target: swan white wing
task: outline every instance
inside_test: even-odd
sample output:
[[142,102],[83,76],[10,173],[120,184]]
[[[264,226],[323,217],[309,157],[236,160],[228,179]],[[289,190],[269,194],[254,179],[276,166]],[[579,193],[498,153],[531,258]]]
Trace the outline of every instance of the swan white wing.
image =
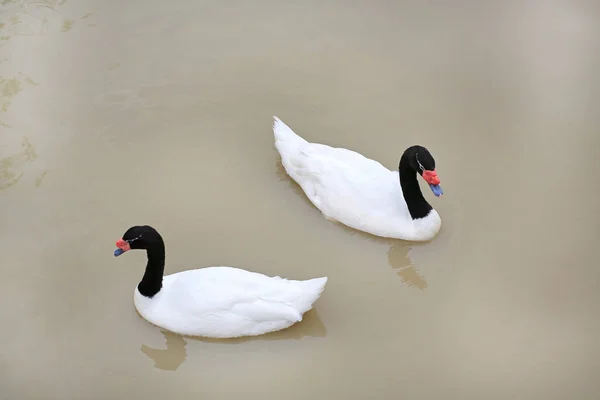
[[386,168],[378,162],[367,158],[351,150],[336,148],[320,144],[307,143],[297,147],[297,153],[281,157],[287,173],[297,182],[314,205],[329,218],[339,221],[353,228],[365,231],[376,235],[393,237],[411,234],[412,224],[400,186],[398,173]]
[[288,280],[277,277],[271,277],[231,267],[209,267],[201,269],[185,271],[163,277],[163,289],[151,299],[144,297],[136,289],[134,297],[136,308],[142,317],[154,324],[168,330],[186,335],[226,338],[257,335],[286,328],[302,319],[302,314],[312,308],[312,304],[317,300],[325,286],[327,278],[320,278],[303,281]]
[[230,313],[235,314],[258,321],[286,318],[297,320],[298,312],[290,306],[304,294],[294,282],[277,277],[273,278],[260,274],[229,267],[209,267],[196,270],[185,271],[175,275],[173,281],[169,286],[169,298],[170,308],[175,308],[191,316],[201,317],[208,314]]

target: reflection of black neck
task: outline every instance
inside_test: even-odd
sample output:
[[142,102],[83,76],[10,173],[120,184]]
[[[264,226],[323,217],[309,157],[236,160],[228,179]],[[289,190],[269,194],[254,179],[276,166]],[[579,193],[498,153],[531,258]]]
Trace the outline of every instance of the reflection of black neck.
[[165,263],[165,248],[163,240],[159,236],[157,241],[151,243],[147,249],[147,254],[148,260],[144,275],[138,286],[139,292],[146,297],[152,298],[155,295],[161,290]]
[[426,217],[432,209],[432,207],[425,199],[422,194],[417,178],[417,174],[414,168],[410,165],[409,158],[410,156],[405,152],[401,158],[399,166],[399,172],[400,184],[402,188],[403,196],[406,202],[408,209],[413,220]]

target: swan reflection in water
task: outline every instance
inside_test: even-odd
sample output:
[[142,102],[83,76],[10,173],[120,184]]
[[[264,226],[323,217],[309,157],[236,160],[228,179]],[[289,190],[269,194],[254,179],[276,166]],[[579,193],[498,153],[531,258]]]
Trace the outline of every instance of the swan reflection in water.
[[183,363],[187,357],[187,353],[186,349],[187,341],[181,336],[164,330],[160,330],[165,339],[166,349],[155,349],[143,344],[140,350],[147,356],[154,361],[154,367],[158,369],[169,371],[176,371]]

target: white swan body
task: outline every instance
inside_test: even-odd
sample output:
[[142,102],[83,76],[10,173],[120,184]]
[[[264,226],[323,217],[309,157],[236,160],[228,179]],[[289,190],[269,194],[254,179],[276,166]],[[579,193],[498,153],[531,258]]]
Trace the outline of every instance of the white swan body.
[[391,171],[376,161],[367,158],[356,152],[341,148],[334,148],[326,145],[308,142],[297,134],[278,118],[274,117],[274,129],[275,144],[287,174],[298,183],[312,204],[323,213],[325,217],[339,222],[352,228],[383,237],[417,241],[431,240],[438,232],[441,226],[441,218],[433,208],[426,217],[412,220],[400,184],[398,171]]
[[287,328],[302,320],[302,315],[311,309],[313,304],[320,296],[325,287],[327,281],[326,277],[302,281],[287,280],[279,277],[269,277],[261,274],[230,267],[208,267],[200,269],[190,270],[164,276],[162,289],[151,298],[142,295],[136,287],[134,295],[134,304],[140,315],[153,324],[170,331],[184,335],[218,338],[228,338],[259,335]]
[[328,278],[324,277],[301,281],[273,277],[232,267],[210,267],[184,271],[164,276],[165,258],[165,246],[161,235],[151,226],[132,226],[125,233],[122,238],[116,241],[115,258],[131,250],[146,250],[148,259],[144,275],[134,292],[134,305],[141,316],[151,323],[166,330],[183,335],[217,338],[230,338],[259,335],[284,329],[302,320],[303,314],[311,309],[325,288]]

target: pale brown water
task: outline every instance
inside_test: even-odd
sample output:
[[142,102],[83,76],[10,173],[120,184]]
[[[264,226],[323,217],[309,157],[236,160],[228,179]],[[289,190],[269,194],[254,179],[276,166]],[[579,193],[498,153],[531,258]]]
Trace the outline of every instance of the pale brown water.
[[[599,399],[600,384],[600,265],[598,261],[600,172],[600,8],[597,2],[493,2],[191,1],[4,0],[1,7],[0,266],[0,399],[9,399],[293,399]],[[295,279],[329,276],[327,290],[303,322],[285,331],[252,339],[221,341],[195,340],[162,332],[136,315],[131,295],[143,272],[144,253],[113,257],[114,243],[132,224],[155,225],[167,242],[167,273],[209,265],[230,265]],[[444,220],[441,232],[431,243],[416,244],[374,238],[326,221],[283,172],[272,139],[272,115],[277,115],[308,140],[351,148],[394,169],[404,148],[416,143],[428,146],[436,158],[445,196],[439,200],[426,193]]]

